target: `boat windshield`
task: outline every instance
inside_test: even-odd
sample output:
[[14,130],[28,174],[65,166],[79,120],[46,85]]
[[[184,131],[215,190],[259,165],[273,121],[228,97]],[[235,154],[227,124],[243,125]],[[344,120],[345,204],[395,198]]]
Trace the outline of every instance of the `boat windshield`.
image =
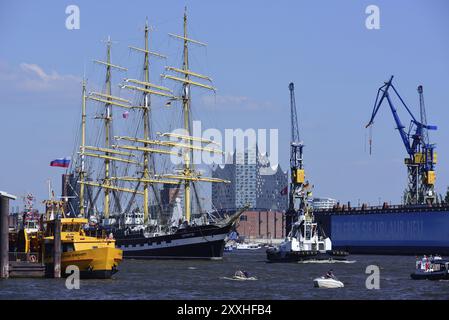
[[80,230],[81,225],[79,224],[63,224],[62,228],[62,232],[79,232]]
[[36,229],[37,227],[37,223],[33,221],[28,221],[26,227],[26,228],[31,229]]

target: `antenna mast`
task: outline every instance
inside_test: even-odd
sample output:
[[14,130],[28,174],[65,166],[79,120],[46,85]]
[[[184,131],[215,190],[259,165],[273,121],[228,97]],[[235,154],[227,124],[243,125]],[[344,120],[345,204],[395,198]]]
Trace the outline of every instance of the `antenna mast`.
[[85,184],[84,186],[85,178],[85,148],[86,126],[86,82],[83,78],[82,89],[82,117],[81,140],[81,159],[80,182],[81,180],[80,187],[80,192],[79,197],[80,205],[79,203],[80,209],[80,213],[83,217],[85,214],[85,203],[84,198]]

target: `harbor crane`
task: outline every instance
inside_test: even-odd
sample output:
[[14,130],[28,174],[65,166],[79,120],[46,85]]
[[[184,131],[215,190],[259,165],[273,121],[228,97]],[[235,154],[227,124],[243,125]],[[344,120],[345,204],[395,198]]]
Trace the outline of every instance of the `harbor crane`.
[[[404,101],[392,83],[393,77],[392,75],[388,82],[378,89],[375,103],[371,118],[366,127],[367,128],[373,125],[375,117],[383,101],[386,99],[390,107],[392,113],[399,133],[408,155],[404,162],[407,167],[408,179],[408,184],[404,196],[404,201],[406,205],[433,204],[436,200],[436,195],[434,190],[435,178],[435,167],[437,160],[437,156],[435,150],[435,144],[429,143],[429,130],[437,130],[437,126],[427,124],[423,94],[423,87],[418,85],[418,89],[420,104],[420,120],[418,121]],[[402,123],[390,96],[390,89],[392,89],[407,112],[411,117],[410,124],[408,132]]]
[[289,200],[289,205],[286,214],[286,234],[290,232],[292,224],[297,220],[299,214],[304,213],[307,202],[305,197],[307,196],[307,189],[308,185],[305,181],[305,172],[303,166],[303,149],[304,145],[299,136],[299,130],[295,98],[294,87],[294,83],[289,84],[290,97],[291,119],[291,133],[290,156],[290,177]]

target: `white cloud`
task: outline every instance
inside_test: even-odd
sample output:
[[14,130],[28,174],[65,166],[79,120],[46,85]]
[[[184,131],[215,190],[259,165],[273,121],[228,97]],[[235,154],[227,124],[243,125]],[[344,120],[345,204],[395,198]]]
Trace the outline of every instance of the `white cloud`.
[[81,79],[72,75],[61,75],[55,71],[47,72],[37,64],[23,62],[17,67],[11,67],[4,63],[0,64],[0,83],[3,89],[7,93],[18,92],[53,92],[61,90],[65,91],[71,87],[78,88]]
[[45,73],[43,69],[39,66],[35,64],[21,63],[20,66],[21,69],[26,72],[37,75],[39,78],[45,82],[47,82],[51,80],[60,80],[64,77],[62,77],[54,71],[53,71],[51,75]]

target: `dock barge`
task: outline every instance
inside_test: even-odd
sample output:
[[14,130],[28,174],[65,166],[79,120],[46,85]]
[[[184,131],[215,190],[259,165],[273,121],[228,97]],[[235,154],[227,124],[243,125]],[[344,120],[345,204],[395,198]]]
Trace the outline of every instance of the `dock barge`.
[[335,249],[348,251],[352,254],[413,255],[428,255],[432,254],[449,255],[449,205],[436,204],[428,205],[401,205],[391,206],[384,202],[384,206],[369,207],[365,205],[354,208],[347,206],[336,206],[332,209],[316,210],[314,212],[316,218],[326,234],[331,238]]

